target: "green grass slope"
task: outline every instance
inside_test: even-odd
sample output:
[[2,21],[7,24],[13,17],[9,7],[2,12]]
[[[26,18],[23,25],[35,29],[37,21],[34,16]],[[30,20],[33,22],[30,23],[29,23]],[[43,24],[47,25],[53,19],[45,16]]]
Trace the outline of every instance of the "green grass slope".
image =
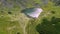
[[[55,3],[54,3],[50,1],[49,0],[47,4],[42,4],[44,3],[40,1],[42,0],[2,0],[4,1],[1,0],[0,3],[0,34],[60,34],[60,6],[55,6]],[[40,16],[36,19],[30,18],[28,18],[25,14],[21,13],[22,10],[26,8],[32,8],[33,7],[40,7],[44,10],[43,11]]]

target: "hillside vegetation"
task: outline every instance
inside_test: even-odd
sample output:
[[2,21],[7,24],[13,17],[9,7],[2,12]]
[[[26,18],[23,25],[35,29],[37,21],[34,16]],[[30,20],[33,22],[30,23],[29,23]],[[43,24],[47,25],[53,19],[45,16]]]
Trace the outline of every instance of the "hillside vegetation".
[[[58,0],[0,0],[0,34],[60,34],[60,1]],[[43,11],[38,18],[35,18],[37,19],[27,17],[24,13],[21,13],[21,11],[27,8],[33,8],[34,7],[38,7],[43,9]]]

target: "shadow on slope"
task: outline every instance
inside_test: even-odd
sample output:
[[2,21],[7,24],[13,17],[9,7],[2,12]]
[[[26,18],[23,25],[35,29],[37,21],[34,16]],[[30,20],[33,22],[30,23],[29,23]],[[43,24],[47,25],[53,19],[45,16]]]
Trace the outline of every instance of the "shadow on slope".
[[39,32],[39,34],[60,34],[60,18],[52,17],[51,20],[47,20],[46,18],[43,19],[41,24],[38,24],[36,27],[37,32]]

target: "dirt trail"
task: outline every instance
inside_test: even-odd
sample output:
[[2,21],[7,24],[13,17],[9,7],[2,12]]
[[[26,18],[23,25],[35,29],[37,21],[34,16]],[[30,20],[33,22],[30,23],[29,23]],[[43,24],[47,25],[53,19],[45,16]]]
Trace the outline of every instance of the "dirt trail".
[[19,13],[21,14],[15,15],[7,15],[11,17],[11,21],[18,21],[20,25],[20,26],[22,29],[24,34],[27,34],[26,29],[25,29],[28,23],[29,19],[25,14]]
[[20,26],[22,27],[23,31],[24,34],[27,34],[26,29],[25,29],[27,25],[29,19],[25,16],[21,16],[23,17],[20,17],[19,22]]

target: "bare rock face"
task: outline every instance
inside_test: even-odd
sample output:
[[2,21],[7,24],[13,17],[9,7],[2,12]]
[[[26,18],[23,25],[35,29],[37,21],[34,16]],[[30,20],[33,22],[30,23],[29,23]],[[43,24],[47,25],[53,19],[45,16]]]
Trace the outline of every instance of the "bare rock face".
[[12,8],[13,6],[14,1],[13,3],[13,1],[1,0],[0,1],[2,5],[2,7],[7,7]]
[[25,9],[23,13],[24,13],[28,16],[34,18],[38,18],[41,13],[43,10],[40,8],[28,8],[30,9]]
[[35,10],[31,12],[33,13],[28,14],[30,13],[26,13],[31,17],[36,18],[38,18],[38,17],[41,13],[43,10],[40,8],[36,8],[32,9]]
[[39,2],[43,2],[41,4],[36,2],[37,1],[32,0],[34,1],[30,0],[0,0],[0,2],[1,2],[3,7],[5,7],[5,6],[10,8],[14,7],[14,3],[15,4],[21,7],[22,8],[26,8],[30,3],[31,6],[40,7],[41,5],[45,5],[48,4],[48,0],[42,0]]
[[41,0],[43,4],[44,5],[48,4],[48,1],[50,0]]

